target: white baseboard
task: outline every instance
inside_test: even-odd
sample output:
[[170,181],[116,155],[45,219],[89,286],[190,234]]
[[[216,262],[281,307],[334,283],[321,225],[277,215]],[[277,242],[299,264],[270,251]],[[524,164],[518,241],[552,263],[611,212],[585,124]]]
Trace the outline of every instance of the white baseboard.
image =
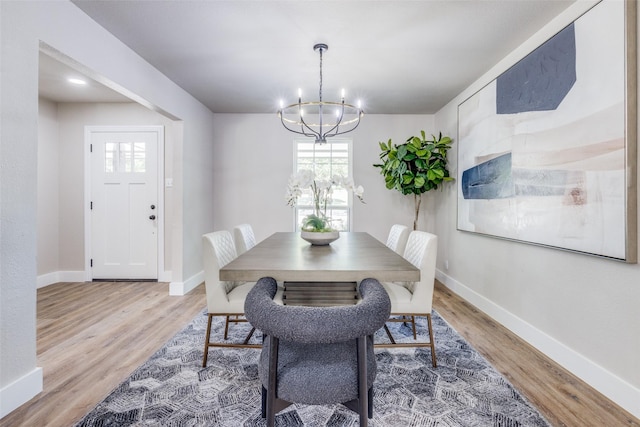
[[85,282],[85,271],[57,271],[37,276],[37,289],[56,283],[63,282]]
[[35,369],[12,383],[0,389],[0,419],[7,415],[14,410],[31,399],[43,390],[43,373],[42,368],[36,367]]
[[435,277],[448,288],[498,322],[585,382],[634,416],[640,419],[640,390],[552,337],[504,309],[488,299],[438,270]]
[[[86,281],[85,271],[58,271],[56,272],[47,273],[37,277],[37,289],[61,282],[82,282]],[[161,282],[171,282],[172,271],[159,272],[158,281]]]
[[170,282],[170,295],[176,296],[180,296],[184,295],[192,290],[204,281],[204,271],[201,271],[190,278],[183,282]]

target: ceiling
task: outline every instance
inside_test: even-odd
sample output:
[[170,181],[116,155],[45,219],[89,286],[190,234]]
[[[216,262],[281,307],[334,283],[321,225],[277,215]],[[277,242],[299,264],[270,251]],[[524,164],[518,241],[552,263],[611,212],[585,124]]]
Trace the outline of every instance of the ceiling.
[[[52,100],[56,102],[132,102],[130,99],[112,90],[90,78],[73,68],[41,52],[39,56],[39,96]],[[81,86],[67,82],[69,78],[74,78],[84,80],[87,84]]]
[[[319,84],[319,56],[313,49],[314,43],[327,43],[329,48],[323,57],[323,97],[325,101],[338,100],[341,89],[345,88],[347,102],[361,101],[366,114],[431,114],[436,112],[463,90],[576,0],[405,0],[384,1],[362,0],[332,1],[308,0],[284,1],[218,1],[72,0],[77,6],[159,70],[216,113],[274,113],[282,99],[286,104],[296,101],[298,88],[302,88],[303,100],[317,100]],[[53,60],[44,60],[41,66],[41,89],[51,99],[71,103],[75,98],[67,87],[53,83],[55,74],[66,72]],[[98,92],[97,83],[93,82],[95,100],[111,94]]]

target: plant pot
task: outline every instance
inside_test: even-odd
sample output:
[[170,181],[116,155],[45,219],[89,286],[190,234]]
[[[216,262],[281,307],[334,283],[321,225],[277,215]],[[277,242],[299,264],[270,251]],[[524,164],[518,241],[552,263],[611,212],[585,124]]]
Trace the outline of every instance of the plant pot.
[[305,231],[301,231],[301,238],[308,242],[312,245],[321,246],[328,245],[339,238],[339,231],[317,232]]

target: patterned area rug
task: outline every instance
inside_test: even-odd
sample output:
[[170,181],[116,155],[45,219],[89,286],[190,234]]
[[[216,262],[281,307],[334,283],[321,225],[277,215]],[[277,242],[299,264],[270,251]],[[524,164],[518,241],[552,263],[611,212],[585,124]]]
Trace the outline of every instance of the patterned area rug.
[[[210,349],[208,368],[201,367],[207,315],[202,313],[165,345],[80,421],[76,426],[264,426],[266,421],[260,417],[261,389],[257,372],[258,349]],[[481,356],[452,329],[435,311],[433,320],[438,367],[432,368],[429,349],[376,349],[378,372],[374,388],[374,418],[368,422],[372,426],[410,426],[415,427],[452,426],[550,426],[540,413],[526,400]],[[358,426],[358,416],[341,405],[316,406],[292,405],[276,415],[276,426]],[[388,325],[397,341],[412,341],[411,328],[401,323],[393,323]],[[248,331],[249,324],[234,324],[230,328],[234,342],[242,341]],[[213,323],[215,337],[221,337],[223,328],[222,317]],[[376,342],[387,341],[386,334],[381,329],[376,335]],[[419,318],[419,331],[425,331],[425,318]],[[252,340],[258,343],[262,338],[258,332]]]

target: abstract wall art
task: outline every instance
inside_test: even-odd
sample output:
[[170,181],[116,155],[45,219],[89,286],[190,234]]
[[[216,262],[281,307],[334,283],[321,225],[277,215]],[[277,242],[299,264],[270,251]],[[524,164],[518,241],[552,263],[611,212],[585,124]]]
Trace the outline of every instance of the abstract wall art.
[[458,230],[584,253],[633,263],[637,261],[636,94],[636,1],[603,0],[585,13],[458,106]]

